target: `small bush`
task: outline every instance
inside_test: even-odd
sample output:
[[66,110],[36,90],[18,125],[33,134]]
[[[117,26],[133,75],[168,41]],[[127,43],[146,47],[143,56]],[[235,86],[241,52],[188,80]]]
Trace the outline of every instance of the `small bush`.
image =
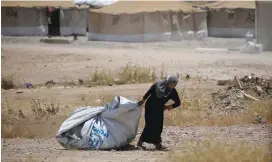
[[2,76],[1,79],[1,83],[2,89],[11,89],[15,88],[14,81],[13,82],[14,78],[12,75],[7,75],[9,76]]
[[33,115],[38,119],[42,119],[40,118],[52,116],[57,114],[59,111],[60,104],[55,101],[51,100],[40,99],[38,98],[33,98],[30,102],[31,109],[33,113]]
[[21,108],[17,111],[14,110],[17,108],[12,107],[8,101],[7,97],[5,97],[5,101],[2,105],[1,115],[2,119],[1,121],[2,125],[1,133],[4,138],[32,138],[36,136],[45,136],[50,133],[55,133],[57,127],[56,123],[60,123],[63,121],[62,117],[66,115],[56,116],[59,111],[60,104],[55,101],[36,98],[31,99],[30,103],[30,107],[32,111],[32,114],[27,113],[27,109],[24,113]]
[[94,73],[92,74],[90,82],[92,83],[90,84],[100,85],[111,84],[113,81],[113,79],[110,71],[108,71],[104,70],[100,71],[96,69]]
[[137,65],[134,66],[127,64],[125,67],[121,68],[121,72],[119,74],[120,83],[122,84],[131,83],[146,83],[155,81],[157,77],[155,68],[147,67],[141,67]]

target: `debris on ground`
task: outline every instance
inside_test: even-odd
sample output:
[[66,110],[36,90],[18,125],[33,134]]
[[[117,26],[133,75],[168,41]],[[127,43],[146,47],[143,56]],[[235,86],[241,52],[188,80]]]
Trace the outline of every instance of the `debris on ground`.
[[26,82],[25,85],[26,88],[33,88],[33,86],[30,82]]
[[52,80],[50,80],[45,83],[46,85],[51,84],[57,84]]
[[20,90],[16,91],[17,94],[19,94],[23,93],[23,90]]
[[26,118],[21,109],[20,108],[18,113],[19,117],[20,118]]
[[257,77],[252,74],[251,75],[242,77],[243,78],[239,78],[235,76],[233,80],[219,80],[217,84],[220,85],[224,85],[227,87],[215,93],[212,93],[212,101],[210,105],[209,104],[209,109],[214,113],[225,113],[240,112],[247,108],[250,105],[251,101],[257,101],[261,100],[270,99],[272,98],[272,78]]
[[246,76],[240,79],[243,85],[243,90],[250,94],[254,94],[260,98],[272,98],[272,77],[268,78],[259,77],[255,77],[251,75],[250,76]]
[[83,83],[84,83],[82,79],[79,79],[78,81],[81,86]]

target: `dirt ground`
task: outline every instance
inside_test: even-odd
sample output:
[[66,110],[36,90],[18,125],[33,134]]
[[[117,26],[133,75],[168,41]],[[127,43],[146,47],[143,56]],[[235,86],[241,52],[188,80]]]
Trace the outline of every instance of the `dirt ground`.
[[[88,79],[95,68],[104,69],[109,69],[114,73],[118,72],[118,69],[127,64],[137,64],[143,66],[154,66],[158,70],[162,68],[169,74],[174,74],[178,73],[184,76],[188,74],[193,77],[199,76],[205,80],[201,82],[200,87],[203,88],[207,95],[221,88],[215,84],[217,79],[229,79],[236,75],[241,76],[248,75],[252,73],[259,76],[271,76],[272,72],[272,52],[265,52],[261,54],[241,54],[237,52],[202,52],[196,51],[196,48],[206,48],[210,47],[219,48],[234,48],[243,45],[244,40],[240,39],[219,39],[211,38],[203,42],[191,41],[193,42],[186,42],[148,43],[144,44],[136,43],[118,43],[86,42],[85,38],[81,38],[77,41],[70,44],[44,44],[39,42],[39,38],[22,37],[18,38],[6,37],[2,37],[1,57],[2,69],[2,76],[9,75],[14,75],[16,84],[21,85],[28,81],[35,85],[44,85],[46,81],[51,80],[58,82],[65,82],[73,80],[77,82],[79,78],[84,80]],[[39,124],[36,129],[37,137],[33,139],[8,139],[2,138],[1,148],[3,161],[18,161],[22,160],[33,161],[145,161],[154,161],[158,159],[168,158],[168,151],[145,151],[137,150],[113,151],[87,151],[65,150],[53,139],[59,126],[47,133],[47,139],[44,134],[39,134],[39,129],[43,129]],[[58,86],[51,88],[41,87],[33,89],[23,89],[23,93],[18,94],[16,90],[1,90],[2,103],[6,96],[12,106],[18,108],[28,107],[29,100],[34,97],[38,97],[50,99],[54,99],[62,103],[61,113],[69,113],[76,108],[83,99],[88,103],[92,103],[104,96],[108,96],[121,95],[133,100],[137,100],[149,87],[151,83],[145,84],[117,85],[112,86],[90,87],[68,87]],[[271,143],[271,125],[236,125],[228,127],[165,127],[163,134],[163,138],[170,151],[178,150],[185,151],[189,149],[185,142],[200,141],[212,137],[216,140],[225,142],[246,141],[256,144]],[[179,82],[178,87],[187,87],[193,91],[196,83],[193,79]],[[44,129],[51,126],[47,124]],[[28,109],[23,111],[27,113]]]
[[56,141],[55,139],[44,139],[40,138],[36,139],[2,139],[2,160],[7,162],[12,161],[28,160],[39,161],[93,161],[103,162],[132,161],[152,161],[161,160],[165,158],[167,162],[168,153],[177,150],[187,151],[191,149],[187,142],[192,143],[198,141],[202,141],[209,138],[218,141],[224,140],[227,143],[242,142],[253,143],[257,145],[271,142],[271,126],[259,126],[249,125],[247,126],[216,127],[189,127],[185,128],[177,127],[168,127],[164,128],[163,137],[165,143],[168,147],[168,150],[164,151],[154,151],[151,146],[149,150],[139,150],[132,148],[128,150],[118,151],[89,151],[67,150],[63,149]]

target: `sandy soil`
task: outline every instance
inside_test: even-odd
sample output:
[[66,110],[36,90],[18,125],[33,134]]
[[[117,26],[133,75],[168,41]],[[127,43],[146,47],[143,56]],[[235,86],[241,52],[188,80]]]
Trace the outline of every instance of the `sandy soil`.
[[[19,37],[21,38],[2,37],[1,59],[2,67],[2,76],[10,74],[16,76],[16,84],[22,84],[27,81],[29,81],[34,84],[43,84],[47,81],[52,79],[57,82],[76,81],[80,78],[87,79],[96,68],[103,69],[109,69],[113,72],[117,72],[119,68],[128,64],[138,64],[144,66],[153,66],[160,70],[163,64],[168,74],[176,74],[177,72],[183,75],[199,76],[206,79],[199,86],[205,89],[207,95],[221,88],[215,85],[216,79],[227,79],[231,78],[235,75],[242,76],[254,73],[259,76],[272,74],[272,53],[267,52],[260,54],[240,54],[237,52],[196,52],[196,47],[234,48],[243,44],[244,40],[234,39],[209,39],[204,42],[185,42],[150,43],[142,44],[90,42],[86,42],[85,38],[81,38],[77,41],[67,45],[53,44],[45,44],[39,43],[38,38]],[[2,157],[3,161],[35,160],[41,161],[152,161],[168,157],[168,152],[154,151],[129,150],[123,151],[70,151],[64,150],[53,138],[56,132],[51,130],[46,138],[42,135],[37,133],[39,138],[33,139],[6,139],[2,138]],[[146,91],[150,84],[135,84],[128,85],[93,87],[89,88],[85,87],[80,87],[66,88],[61,86],[50,88],[43,87],[34,89],[23,89],[23,93],[17,95],[16,90],[1,90],[2,100],[7,97],[13,106],[18,108],[27,107],[31,98],[36,97],[55,99],[62,103],[62,113],[71,112],[78,104],[83,97],[87,99],[86,103],[90,103],[104,96],[122,95],[131,99],[136,100]],[[225,142],[234,142],[237,140],[245,140],[256,144],[267,143],[271,141],[271,125],[246,125],[244,126],[218,127],[165,127],[163,134],[164,142],[168,146],[170,151],[177,150],[185,151],[189,149],[184,143],[189,142],[203,140],[212,136],[217,140]],[[182,87],[186,86],[193,91],[197,81],[191,80],[180,82],[178,86]],[[53,121],[49,121],[42,129],[49,129]],[[44,125],[37,125],[37,129]],[[60,125],[56,125],[56,131]]]
[[241,142],[249,142],[258,145],[270,142],[271,140],[271,126],[257,126],[250,125],[246,126],[217,127],[189,127],[185,128],[175,127],[165,127],[163,134],[164,143],[168,146],[168,150],[164,151],[154,151],[151,145],[147,151],[145,151],[132,148],[128,150],[118,151],[87,151],[65,150],[57,143],[55,139],[2,139],[2,160],[7,162],[11,161],[30,160],[32,159],[38,161],[95,161],[101,162],[134,161],[150,161],[161,160],[164,158],[167,160],[168,153],[175,150],[189,151],[191,149],[188,144],[192,144],[197,141],[202,141],[209,138],[209,139],[213,138],[214,140],[221,141],[223,140],[228,143]]
[[155,66],[159,71],[164,65],[164,69],[169,74],[174,74],[179,73],[185,75],[188,73],[194,76],[208,77],[210,79],[227,79],[231,78],[235,75],[241,76],[253,73],[260,75],[268,75],[272,68],[272,60],[271,53],[255,54],[240,54],[236,52],[211,52],[197,53],[195,47],[217,47],[232,48],[243,45],[239,40],[229,40],[225,41],[220,39],[216,40],[209,40],[206,44],[197,42],[190,42],[156,43],[139,44],[119,43],[94,43],[90,42],[86,43],[82,40],[68,45],[44,44],[35,42],[38,40],[26,40],[22,38],[17,41],[10,38],[2,38],[2,75],[13,74],[18,78],[17,82],[23,83],[28,80],[34,84],[40,84],[52,79],[61,82],[73,80],[77,81],[79,77],[83,79],[90,77],[91,72],[96,68],[103,69],[109,69],[113,72],[117,72],[119,68],[128,64],[138,64],[144,66]]

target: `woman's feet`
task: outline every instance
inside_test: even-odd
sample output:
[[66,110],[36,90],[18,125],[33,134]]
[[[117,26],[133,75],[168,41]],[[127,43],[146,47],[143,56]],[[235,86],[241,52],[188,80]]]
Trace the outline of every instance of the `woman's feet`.
[[137,147],[142,149],[146,149],[147,148],[143,146],[143,142],[142,141],[138,141],[137,146]]
[[[168,148],[160,143],[157,144],[155,144],[155,149],[158,150],[163,150]],[[145,149],[147,148],[143,146],[143,142],[142,141],[138,141],[137,146],[137,148]]]
[[164,146],[160,143],[158,144],[156,144],[155,147],[156,150],[163,150],[167,148],[168,147]]

